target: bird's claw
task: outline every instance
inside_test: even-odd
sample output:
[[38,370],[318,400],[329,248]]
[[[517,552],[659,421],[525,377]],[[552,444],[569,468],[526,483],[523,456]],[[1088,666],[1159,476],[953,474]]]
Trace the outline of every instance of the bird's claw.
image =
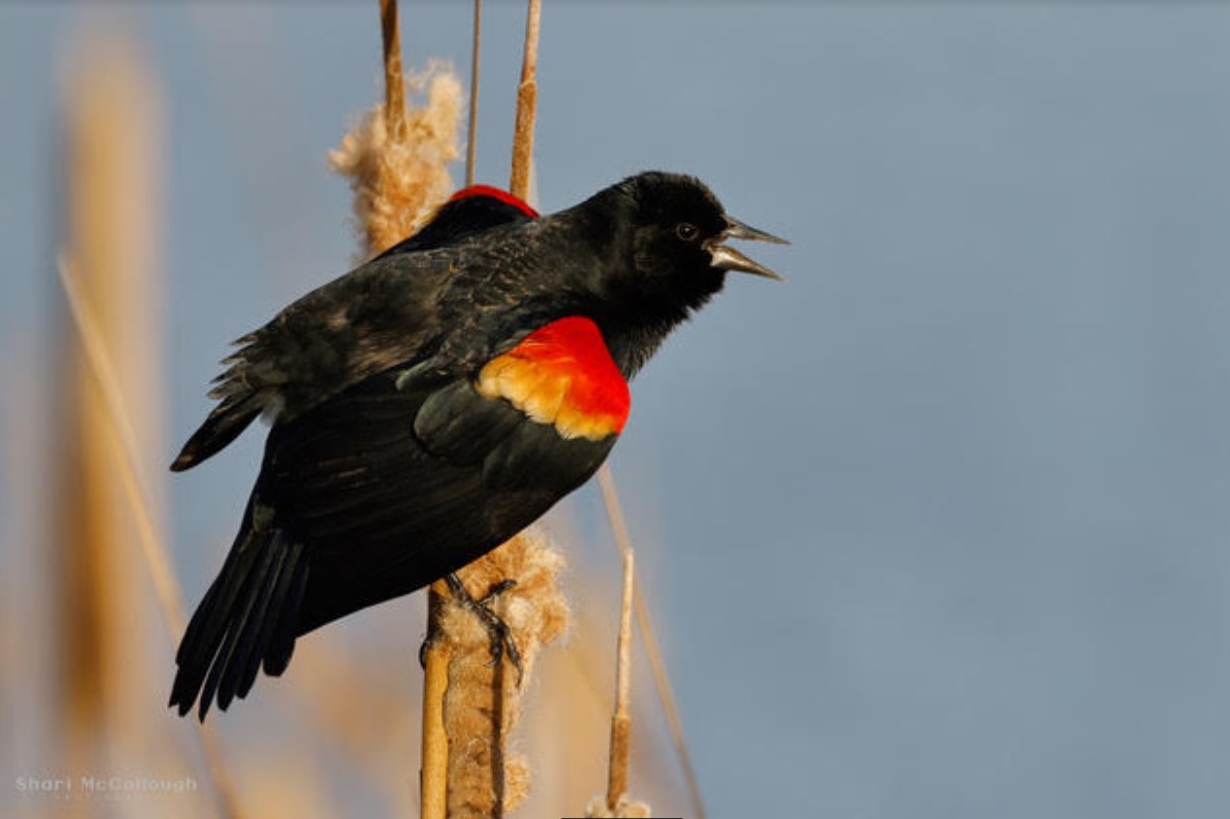
[[487,629],[490,637],[490,667],[496,667],[506,656],[517,672],[517,683],[521,684],[523,673],[522,658],[509,627],[491,608],[490,604],[500,595],[515,587],[516,581],[512,579],[506,579],[494,585],[483,597],[476,599],[466,589],[456,574],[449,574],[446,579],[455,602],[473,612],[483,623]]

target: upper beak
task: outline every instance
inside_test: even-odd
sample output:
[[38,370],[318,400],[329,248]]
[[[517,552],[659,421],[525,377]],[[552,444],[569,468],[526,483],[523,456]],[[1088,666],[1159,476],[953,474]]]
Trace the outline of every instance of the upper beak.
[[790,244],[787,240],[782,239],[742,223],[728,216],[727,221],[727,228],[719,238],[719,242],[710,247],[712,258],[712,266],[729,271],[745,272],[785,282],[784,277],[768,268],[763,266],[723,243],[726,239],[741,239],[755,241],[761,241],[778,244]]

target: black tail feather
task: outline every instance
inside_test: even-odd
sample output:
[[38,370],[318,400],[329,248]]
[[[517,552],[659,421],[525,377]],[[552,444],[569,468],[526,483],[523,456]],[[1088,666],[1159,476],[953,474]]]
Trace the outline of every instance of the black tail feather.
[[203,721],[213,701],[224,711],[236,696],[243,698],[250,691],[263,661],[267,673],[280,674],[289,661],[297,634],[298,611],[309,570],[302,542],[269,521],[269,529],[262,528],[259,521],[253,529],[252,506],[258,503],[254,497],[245,516],[241,532],[217,579],[207,592],[187,628],[176,656],[178,668],[169,703],[184,717],[199,699],[199,717]]
[[256,619],[254,613],[267,599],[268,578],[276,560],[273,549],[266,547],[261,549],[255,565],[245,580],[243,593],[238,601],[238,608],[229,619],[224,640],[213,661],[199,698],[199,717],[203,721],[215,696],[220,709],[225,710],[229,705],[233,691],[233,682],[236,671],[234,659],[237,644],[252,627]]
[[[266,586],[270,592],[262,596],[258,611],[249,619],[234,656],[235,672],[228,681],[224,680],[219,692],[219,708],[226,709],[233,695],[242,698],[247,695],[255,681],[263,660],[273,648],[272,637],[279,622],[286,613],[285,604],[295,581],[297,572],[305,576],[307,563],[302,559],[303,545],[293,541],[278,531],[270,548],[277,554]],[[293,650],[294,635],[290,645]],[[298,621],[296,615],[291,621]]]
[[240,435],[262,411],[263,401],[259,393],[253,393],[238,401],[225,401],[214,409],[198,429],[185,444],[169,469],[176,472],[184,471],[200,463],[224,448]]
[[[280,676],[286,669],[292,657],[295,641],[300,631],[300,620],[299,615],[307,587],[309,563],[305,556],[301,556],[294,565],[287,596],[277,617],[277,622],[268,647],[263,656],[263,668],[266,674],[272,676]],[[243,690],[239,696],[245,696],[247,691]],[[301,543],[298,548],[303,549]]]

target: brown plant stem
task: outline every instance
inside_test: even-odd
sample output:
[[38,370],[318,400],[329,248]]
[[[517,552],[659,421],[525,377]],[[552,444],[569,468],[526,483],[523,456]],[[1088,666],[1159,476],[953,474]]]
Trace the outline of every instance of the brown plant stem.
[[[102,733],[105,747],[122,733],[124,742],[143,742],[145,754],[158,747],[145,723],[149,700],[129,701],[132,695],[141,695],[141,653],[134,654],[131,616],[147,614],[135,608],[143,597],[130,582],[131,542],[136,539],[171,642],[178,639],[186,619],[183,600],[157,521],[155,496],[144,473],[151,425],[152,368],[139,352],[158,343],[149,335],[150,291],[155,286],[153,250],[159,204],[153,194],[159,151],[152,116],[157,103],[146,72],[134,59],[131,44],[119,41],[96,56],[82,76],[68,120],[70,198],[68,248],[58,256],[56,268],[76,338],[74,353],[83,438],[78,445],[85,512],[80,519],[89,548],[102,544],[105,553],[92,561],[92,579],[90,623],[78,629],[78,638],[89,642],[87,666],[77,657],[67,672],[71,685],[99,686],[107,724],[93,726],[96,741]],[[239,817],[233,785],[211,728],[199,726],[218,816]],[[128,508],[131,530],[114,530]],[[88,767],[98,760],[68,760],[69,767]]]
[[469,101],[465,177],[465,186],[474,185],[475,179],[480,63],[482,0],[474,0],[473,11],[470,97]]
[[405,98],[399,28],[397,0],[380,0],[383,53],[385,81],[386,109],[389,127],[394,142],[403,142],[406,137],[406,125]]
[[607,799],[608,808],[615,810],[627,793],[631,735],[630,700],[631,629],[634,585],[634,552],[630,549],[623,551],[623,585],[616,671],[616,695],[611,724],[610,754]]
[[[688,788],[693,814],[696,819],[705,819],[706,813],[684,734],[680,714],[651,619],[648,607],[639,591],[634,590],[633,599],[638,628],[655,683],[655,687],[666,716],[673,744]],[[606,463],[598,470],[598,481],[615,543],[622,553],[631,550],[631,541],[611,470]]]
[[536,74],[541,10],[541,0],[528,0],[527,18],[521,77],[518,89],[510,185],[510,193],[528,202],[533,150],[537,92]]
[[[138,443],[124,401],[119,379],[102,338],[102,334],[81,290],[71,264],[65,255],[60,257],[57,270],[90,373],[99,390],[105,412],[107,438],[119,467],[122,488],[134,517],[143,558],[149,573],[169,636],[173,643],[182,633],[187,620],[182,591],[175,578],[165,544],[157,532],[151,509],[150,495],[140,474]],[[221,816],[228,817],[241,816],[232,778],[212,723],[198,723],[198,730]]]
[[[142,555],[156,593],[164,622],[173,643],[182,633],[186,619],[183,595],[171,569],[166,547],[156,530],[149,500],[150,495],[140,475],[138,447],[116,372],[102,339],[102,335],[76,280],[70,262],[63,255],[56,267],[89,370],[102,398],[107,439],[119,468],[122,489],[134,518]],[[221,817],[241,817],[232,778],[212,723],[199,723],[198,729]]]
[[444,698],[448,688],[451,647],[447,641],[433,639],[441,631],[441,616],[448,592],[445,581],[438,581],[430,586],[427,593],[428,603],[427,631],[429,643],[425,656],[422,700],[421,807],[421,819],[445,819],[447,810],[449,754],[449,744],[444,722]]

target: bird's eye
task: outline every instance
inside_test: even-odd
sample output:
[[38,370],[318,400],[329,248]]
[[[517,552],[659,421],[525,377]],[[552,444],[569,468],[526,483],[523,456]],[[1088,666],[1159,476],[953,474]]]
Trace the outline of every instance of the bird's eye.
[[699,229],[693,224],[686,222],[681,222],[675,227],[675,231],[678,238],[686,242],[691,242],[696,240],[699,235]]

